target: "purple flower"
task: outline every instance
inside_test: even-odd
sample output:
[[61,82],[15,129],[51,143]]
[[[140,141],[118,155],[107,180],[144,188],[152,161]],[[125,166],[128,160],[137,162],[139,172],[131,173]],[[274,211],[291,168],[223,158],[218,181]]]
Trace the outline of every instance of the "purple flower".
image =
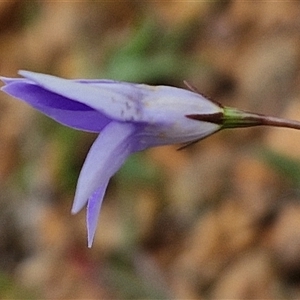
[[6,84],[1,90],[26,102],[38,110],[59,122],[70,127],[81,130],[99,133],[87,156],[79,177],[72,210],[74,214],[78,212],[87,204],[87,214],[88,246],[91,247],[96,229],[99,214],[104,195],[110,178],[115,174],[130,154],[155,146],[179,143],[188,144],[198,141],[221,129],[262,125],[285,127],[300,129],[300,122],[292,121],[247,112],[228,107],[224,107],[217,103],[211,101],[192,91],[166,86],[153,86],[107,80],[69,80],[47,75],[24,71],[18,72],[25,78],[0,78]]
[[[130,154],[155,146],[178,143],[189,143],[203,138],[219,130],[222,125],[206,121],[198,121],[199,116],[209,116],[222,113],[222,109],[219,105],[208,100],[196,93],[187,90],[165,86],[153,86],[106,80],[68,80],[48,75],[35,73],[27,71],[18,72],[25,78],[4,78],[0,79],[6,84],[1,90],[26,102],[33,107],[59,122],[70,127],[81,130],[100,133],[89,151],[79,177],[72,210],[74,214],[78,212],[87,204],[87,214],[88,246],[91,247],[103,198],[110,178],[115,174]],[[185,117],[191,114],[191,118]]]

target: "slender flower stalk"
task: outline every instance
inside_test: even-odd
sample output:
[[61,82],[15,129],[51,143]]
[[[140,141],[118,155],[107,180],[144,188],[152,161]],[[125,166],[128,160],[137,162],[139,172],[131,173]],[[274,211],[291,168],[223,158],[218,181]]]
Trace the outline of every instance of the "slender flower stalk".
[[5,85],[1,88],[3,92],[26,102],[34,108],[57,121],[74,129],[99,133],[87,156],[80,173],[75,194],[72,210],[73,215],[77,213],[86,205],[87,212],[88,247],[92,246],[102,203],[109,180],[118,170],[130,154],[152,147],[171,144],[184,144],[182,148],[194,143],[223,129],[264,125],[300,129],[300,122],[287,120],[248,112],[229,107],[225,107],[203,97],[192,87],[187,84],[191,91],[167,86],[153,86],[108,80],[69,80],[48,75],[25,71],[19,71],[23,78],[1,78]]
[[198,114],[187,115],[188,118],[200,121],[208,121],[217,124],[221,125],[221,129],[234,128],[241,128],[258,126],[262,126],[283,127],[295,129],[300,129],[300,121],[291,120],[254,113],[229,107],[223,107],[223,112],[212,115],[196,115]]

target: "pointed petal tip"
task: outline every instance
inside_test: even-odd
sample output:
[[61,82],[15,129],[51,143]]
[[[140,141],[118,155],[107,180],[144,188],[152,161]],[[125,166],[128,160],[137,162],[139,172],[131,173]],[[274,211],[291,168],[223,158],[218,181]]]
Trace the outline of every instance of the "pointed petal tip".
[[[77,189],[75,195],[71,210],[71,214],[74,215],[80,212],[84,207],[87,203],[88,202],[88,198],[82,197],[82,195],[80,195],[78,186],[77,184]],[[86,200],[83,200],[84,199]]]
[[96,231],[96,223],[93,228],[89,228],[91,227],[87,226],[87,234],[88,248],[92,248],[93,243]]
[[[25,80],[24,78],[18,77],[14,77],[0,76],[0,81],[1,81],[6,85],[10,84],[11,83],[19,82]],[[19,71],[18,70],[18,74],[21,75]],[[32,72],[26,71],[24,72],[28,72],[30,73]]]
[[71,212],[71,214],[74,215],[78,213],[76,209],[75,211],[72,207]]
[[85,205],[81,206],[78,206],[78,203],[76,203],[75,200],[71,209],[71,214],[74,215],[80,212],[80,211],[83,207]]
[[35,78],[39,78],[39,77],[44,75],[45,76],[51,76],[49,75],[48,75],[40,73],[24,70],[19,70],[18,73],[18,75],[20,75],[25,78],[30,80],[34,81]]
[[[2,81],[5,85],[9,83],[11,80],[11,78],[3,76],[0,76],[0,81]],[[2,87],[1,88],[2,90]]]
[[33,72],[25,70],[18,70],[18,74],[24,77],[26,77],[26,74],[30,74],[31,72],[31,74],[35,72]]
[[77,197],[75,193],[75,197],[72,205],[71,212],[71,214],[74,215],[78,213],[83,209],[86,204],[88,200],[84,201],[80,201],[78,197],[78,195]]
[[99,214],[99,210],[98,213],[97,217],[96,215],[96,220],[94,220],[94,224],[92,224],[92,221],[90,225],[88,219],[87,221],[87,236],[88,244],[88,248],[91,248],[93,244],[94,239],[96,231],[98,218]]
[[57,80],[58,79],[62,79],[64,78],[59,78],[55,76],[48,74],[41,73],[24,70],[19,70],[18,73],[20,75],[28,80],[38,83],[40,82],[49,81],[50,79],[54,80],[53,79]]
[[97,228],[98,220],[104,196],[107,185],[107,183],[98,188],[88,200],[87,209],[86,222],[87,226],[88,246],[90,249],[92,246],[93,242]]
[[88,245],[87,245],[89,249],[91,249],[93,244],[93,238],[92,240],[88,239]]

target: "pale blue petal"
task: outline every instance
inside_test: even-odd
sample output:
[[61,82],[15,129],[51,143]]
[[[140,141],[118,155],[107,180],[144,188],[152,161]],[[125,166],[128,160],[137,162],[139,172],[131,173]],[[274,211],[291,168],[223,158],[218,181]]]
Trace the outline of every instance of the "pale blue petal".
[[46,115],[63,124],[76,129],[94,132],[100,132],[104,126],[106,126],[111,120],[109,119],[103,114],[81,103],[69,99],[46,90],[36,84],[28,83],[28,80],[21,79],[5,81],[8,84],[2,88],[3,91],[11,95],[24,101],[33,107]]
[[[140,102],[136,100],[141,99],[141,93],[142,89],[139,89],[137,85],[131,84],[133,85],[113,82],[113,86],[110,81],[104,81],[104,85],[96,84],[86,84],[73,80],[69,80],[49,75],[25,71],[20,71],[19,74],[32,81],[45,89],[54,93],[81,103],[86,105],[104,114],[109,118],[121,121],[138,121],[141,117],[141,109]],[[122,89],[128,91],[129,88],[130,95],[121,93]],[[105,88],[108,84],[111,88]]]
[[126,159],[134,150],[134,140],[133,135],[135,131],[135,125],[128,123],[110,122],[103,130],[96,139],[89,152],[83,166],[78,180],[74,203],[73,202],[72,213],[76,213],[82,209],[87,202],[88,198],[100,187],[107,183],[111,176],[119,169]]
[[87,209],[87,214],[86,218],[88,235],[88,247],[91,249],[94,238],[98,222],[98,220],[104,196],[108,184],[108,180],[107,182],[100,186],[92,195],[88,200]]

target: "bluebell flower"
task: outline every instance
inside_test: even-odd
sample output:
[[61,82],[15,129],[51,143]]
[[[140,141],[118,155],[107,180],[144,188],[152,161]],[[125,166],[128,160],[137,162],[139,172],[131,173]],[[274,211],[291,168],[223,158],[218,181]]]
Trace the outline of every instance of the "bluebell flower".
[[6,85],[1,89],[8,94],[24,101],[36,109],[63,124],[72,128],[80,130],[99,133],[86,158],[79,176],[72,211],[74,215],[87,205],[88,247],[92,246],[100,210],[104,196],[109,180],[118,170],[130,154],[152,147],[171,144],[188,144],[202,139],[224,128],[264,125],[282,126],[300,129],[299,123],[295,121],[288,121],[250,113],[223,106],[207,99],[193,91],[167,86],[153,86],[108,80],[70,80],[27,71],[18,72],[24,78],[0,78]]

